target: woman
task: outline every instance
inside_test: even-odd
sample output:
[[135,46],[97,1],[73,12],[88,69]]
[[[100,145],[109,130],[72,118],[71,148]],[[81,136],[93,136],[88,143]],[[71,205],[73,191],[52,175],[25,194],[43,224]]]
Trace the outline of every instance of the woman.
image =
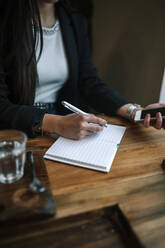
[[[1,29],[0,40],[0,129],[12,128],[21,130],[27,133],[29,137],[35,137],[39,131],[50,133],[54,133],[68,138],[79,139],[94,132],[101,131],[106,121],[91,114],[85,115],[70,114],[61,104],[61,100],[65,100],[74,105],[78,105],[77,93],[79,92],[88,105],[100,112],[109,115],[118,115],[130,118],[132,117],[137,108],[101,82],[92,64],[89,49],[87,31],[87,22],[77,13],[70,10],[69,5],[67,1],[47,0],[5,0],[1,2],[0,15],[1,19],[0,24]],[[145,126],[149,125],[149,115],[145,120]],[[161,117],[159,116],[157,123],[161,121]]]

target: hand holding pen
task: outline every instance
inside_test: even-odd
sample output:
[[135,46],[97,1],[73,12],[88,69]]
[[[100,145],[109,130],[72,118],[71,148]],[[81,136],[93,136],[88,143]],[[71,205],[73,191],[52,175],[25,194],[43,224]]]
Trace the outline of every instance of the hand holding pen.
[[69,104],[65,104],[65,107],[69,108],[75,114],[61,115],[55,115],[46,113],[44,116],[42,123],[42,130],[47,133],[54,134],[54,133],[66,138],[77,140],[81,139],[87,136],[92,134],[103,130],[105,123],[106,125],[106,120],[103,119],[96,116],[95,115],[86,113],[73,106]]
[[[82,114],[87,115],[89,114],[85,112],[76,107],[69,103],[65,101],[63,101],[61,102],[64,107],[77,114]],[[107,127],[107,124],[98,124],[101,126]]]
[[105,124],[106,126],[106,120],[103,119],[96,116],[92,114],[87,113],[81,110],[67,102],[63,101],[62,104],[67,108],[77,114],[69,114],[63,117],[64,119],[65,117],[65,125],[73,139],[80,139],[84,138],[84,137],[103,130],[104,126]]

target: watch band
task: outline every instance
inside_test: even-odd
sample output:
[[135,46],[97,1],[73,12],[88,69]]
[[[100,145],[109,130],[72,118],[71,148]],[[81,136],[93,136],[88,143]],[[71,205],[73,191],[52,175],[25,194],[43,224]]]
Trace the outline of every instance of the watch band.
[[141,107],[141,105],[135,103],[131,105],[130,105],[127,110],[126,113],[125,117],[130,120],[132,120],[131,115],[132,117],[132,112],[133,114],[134,110]]

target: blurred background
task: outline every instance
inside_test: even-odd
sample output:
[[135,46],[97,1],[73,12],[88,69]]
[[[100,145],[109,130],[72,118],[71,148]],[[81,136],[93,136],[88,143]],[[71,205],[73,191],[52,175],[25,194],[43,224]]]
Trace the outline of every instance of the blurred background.
[[106,84],[127,98],[132,102],[136,102],[145,105],[159,100],[161,85],[163,78],[165,63],[165,1],[163,0],[108,0],[71,0],[74,7],[78,9],[88,18],[89,24],[90,43],[92,50],[94,64],[99,72],[100,76]]

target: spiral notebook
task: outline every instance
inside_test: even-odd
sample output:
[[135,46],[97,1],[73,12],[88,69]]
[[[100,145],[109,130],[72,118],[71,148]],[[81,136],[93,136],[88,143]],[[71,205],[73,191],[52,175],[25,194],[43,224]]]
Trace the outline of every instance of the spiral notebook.
[[112,125],[109,124],[101,132],[95,133],[89,136],[87,136],[81,140],[73,140],[61,137],[58,138],[54,143],[47,151],[44,156],[44,158],[65,163],[82,167],[101,171],[105,172],[109,172],[111,166],[119,145],[126,129],[126,128],[122,126]]

